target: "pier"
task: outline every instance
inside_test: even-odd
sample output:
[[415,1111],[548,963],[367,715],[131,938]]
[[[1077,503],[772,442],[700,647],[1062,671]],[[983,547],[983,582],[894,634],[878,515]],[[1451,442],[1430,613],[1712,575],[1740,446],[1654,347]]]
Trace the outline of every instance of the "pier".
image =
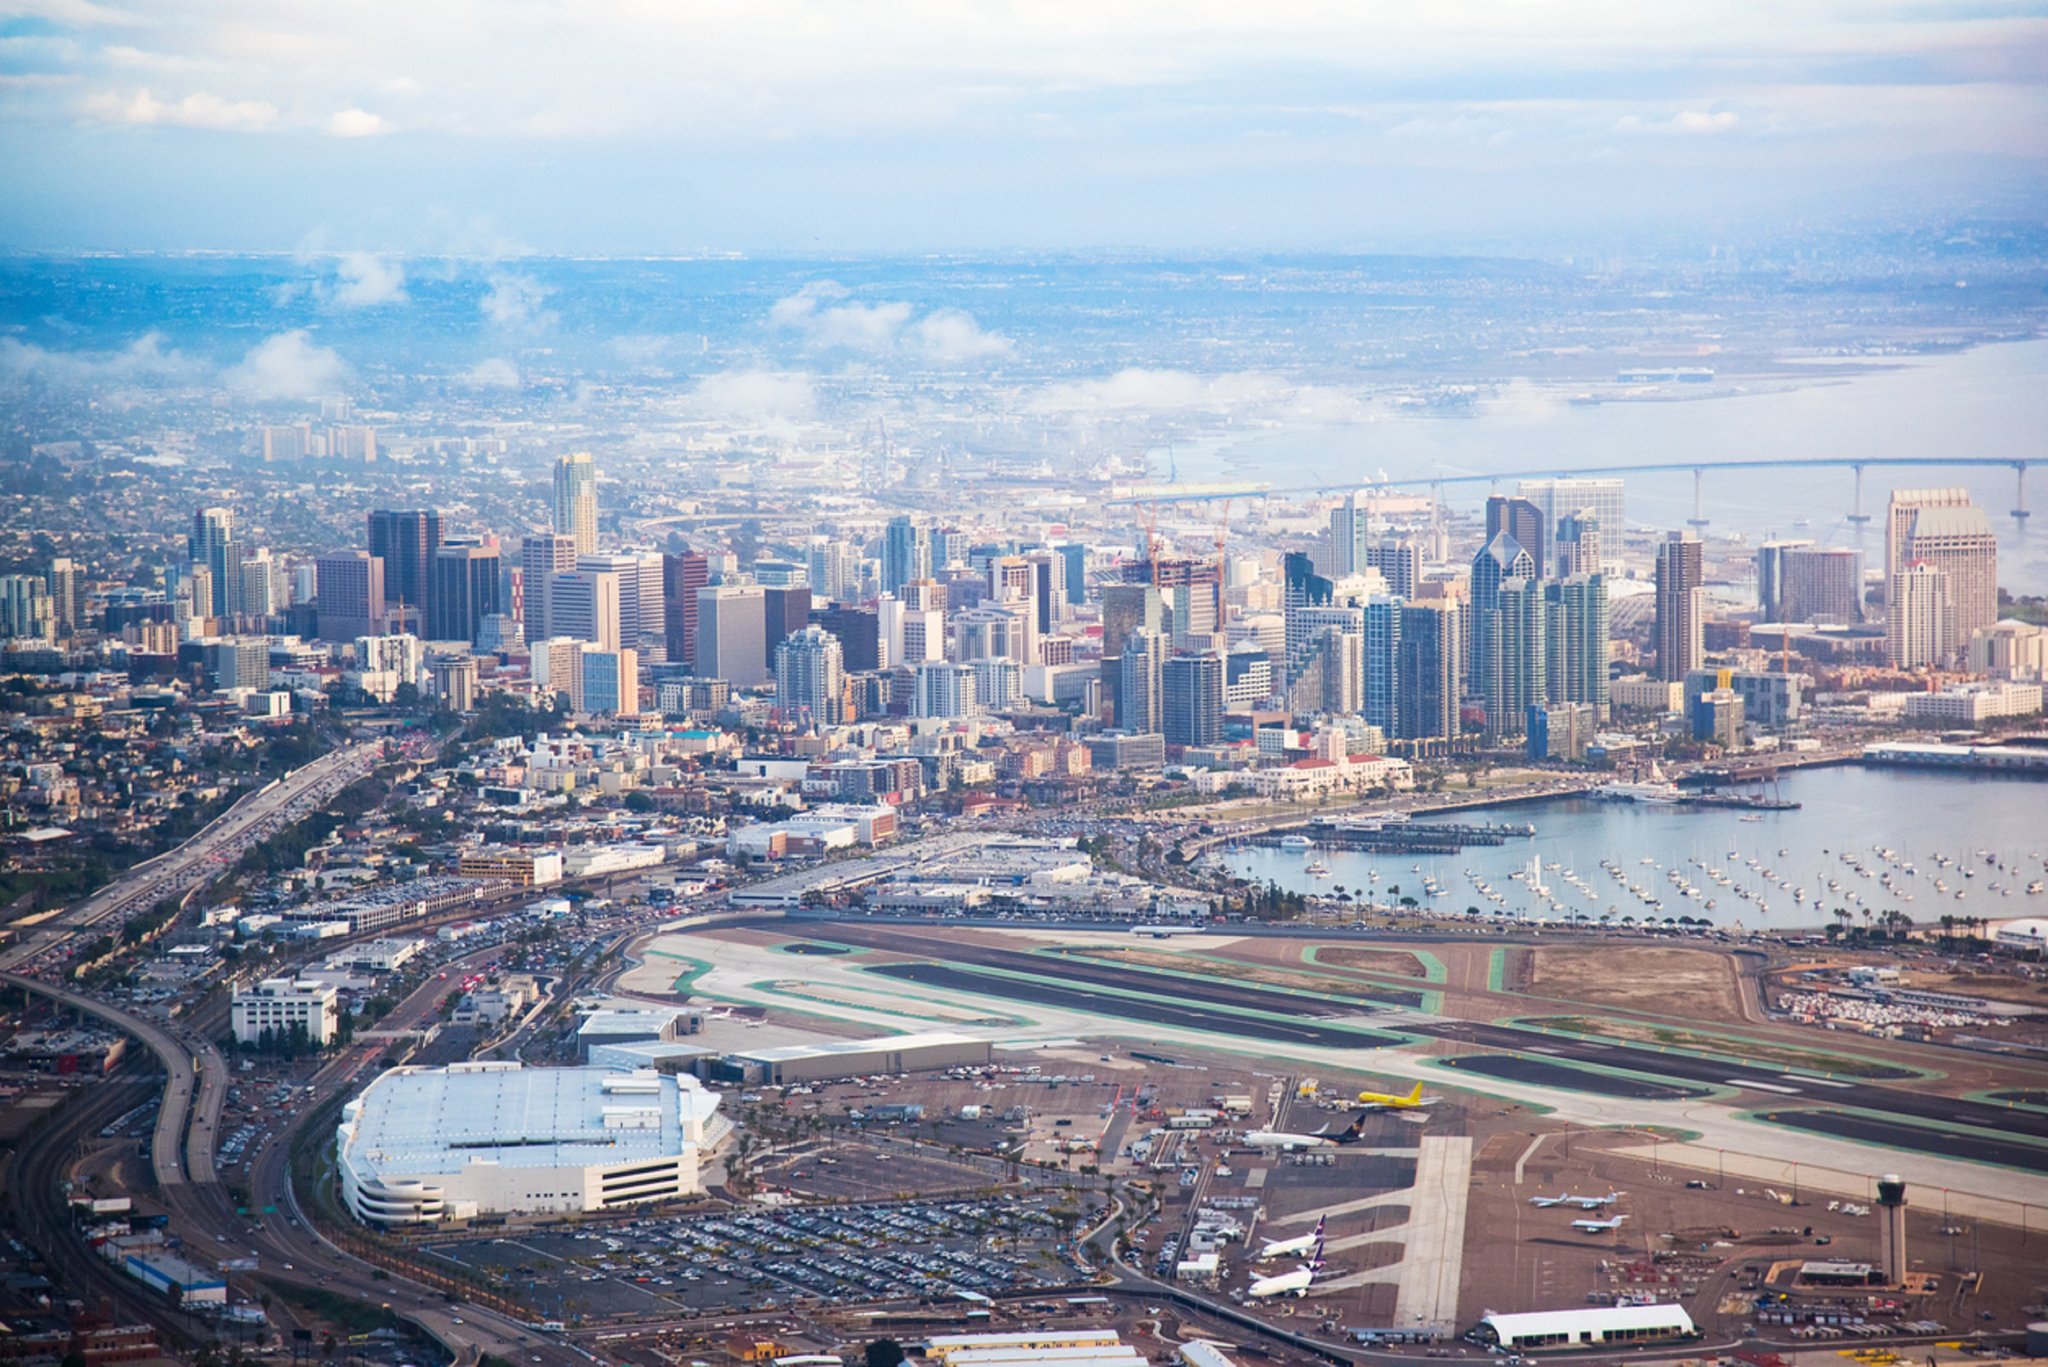
[[[1470,824],[1442,822],[1409,822],[1348,824],[1317,822],[1300,831],[1288,833],[1305,835],[1320,847],[1390,853],[1449,854],[1473,846],[1502,846],[1514,839],[1533,838],[1537,828],[1527,823]],[[1243,843],[1267,847],[1280,847],[1283,832],[1267,832],[1253,837]]]

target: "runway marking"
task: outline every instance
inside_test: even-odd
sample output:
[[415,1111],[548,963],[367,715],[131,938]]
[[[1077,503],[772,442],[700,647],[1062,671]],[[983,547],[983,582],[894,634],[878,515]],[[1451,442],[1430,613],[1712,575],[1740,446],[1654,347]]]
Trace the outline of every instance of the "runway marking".
[[1546,1136],[1539,1134],[1532,1137],[1531,1141],[1517,1159],[1514,1171],[1514,1185],[1519,1186],[1523,1183],[1525,1166],[1530,1157],[1534,1155]]
[[1800,1089],[1748,1080],[1730,1078],[1723,1080],[1727,1085],[1789,1095],[1800,1095]]

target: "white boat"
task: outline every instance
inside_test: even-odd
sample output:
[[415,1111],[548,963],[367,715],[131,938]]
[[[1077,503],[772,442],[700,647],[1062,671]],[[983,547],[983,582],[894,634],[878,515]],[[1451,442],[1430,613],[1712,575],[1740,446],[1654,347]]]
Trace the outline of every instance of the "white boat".
[[1306,850],[1314,847],[1315,842],[1306,836],[1298,834],[1290,834],[1281,837],[1278,843],[1281,848],[1287,849]]

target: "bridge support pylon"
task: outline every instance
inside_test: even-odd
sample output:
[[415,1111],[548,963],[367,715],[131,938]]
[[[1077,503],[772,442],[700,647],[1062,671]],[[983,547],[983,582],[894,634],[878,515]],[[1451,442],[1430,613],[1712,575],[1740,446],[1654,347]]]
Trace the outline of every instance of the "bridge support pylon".
[[1693,471],[1694,477],[1694,506],[1693,515],[1687,524],[1697,529],[1703,529],[1709,524],[1703,512],[1703,468],[1695,467]]
[[1870,515],[1864,512],[1864,467],[1859,464],[1852,466],[1854,482],[1854,494],[1852,511],[1848,515],[1848,522],[1859,524],[1865,524],[1871,520]]
[[2031,515],[2026,503],[2025,479],[2028,466],[2027,461],[2015,461],[2014,466],[2016,474],[2016,484],[2015,505],[2011,512],[2012,517],[2019,520],[2028,519]]

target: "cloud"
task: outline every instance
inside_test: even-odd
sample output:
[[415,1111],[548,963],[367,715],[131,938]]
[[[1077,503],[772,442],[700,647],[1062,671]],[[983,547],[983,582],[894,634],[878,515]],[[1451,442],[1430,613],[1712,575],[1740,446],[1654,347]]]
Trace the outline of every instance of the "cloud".
[[308,399],[336,391],[351,377],[350,368],[334,350],[315,344],[306,330],[300,329],[271,336],[250,350],[240,362],[223,373],[222,380],[227,386],[245,398],[259,402],[292,399]]
[[127,99],[113,94],[98,94],[86,100],[86,115],[101,122],[132,125],[176,127],[222,131],[255,132],[271,128],[278,122],[280,110],[273,104],[259,100],[230,100],[206,91],[196,91],[168,104],[145,87]]
[[331,136],[342,138],[360,138],[373,137],[392,131],[392,127],[382,116],[357,108],[349,108],[334,113],[328,121],[328,131]]
[[0,338],[0,383],[11,385],[39,384],[65,388],[128,385],[164,385],[197,381],[204,377],[204,367],[179,351],[166,348],[162,335],[152,330],[120,350],[107,352],[53,351],[12,338]]
[[919,321],[914,329],[917,342],[927,358],[937,364],[955,364],[1014,355],[1014,344],[1004,336],[984,330],[973,316],[960,309],[939,309]]
[[688,395],[688,407],[697,416],[737,423],[786,428],[815,415],[817,398],[811,377],[807,373],[753,369],[710,374],[699,380]]
[[488,288],[480,303],[481,314],[494,326],[508,330],[539,331],[551,327],[559,320],[557,315],[543,307],[548,291],[536,280],[529,276],[507,273],[494,273],[488,277]]
[[521,382],[520,373],[512,361],[502,358],[487,358],[456,377],[456,382],[478,388],[518,388]]
[[337,263],[337,281],[328,296],[335,305],[346,309],[408,302],[403,262],[365,252],[345,253]]
[[1287,401],[1297,390],[1282,378],[1262,372],[1232,372],[1208,376],[1172,369],[1127,368],[1107,377],[1050,385],[1038,393],[1028,405],[1039,413],[1084,415],[1124,412],[1156,413],[1235,410]]
[[1727,132],[1737,127],[1741,121],[1739,114],[1731,110],[1684,110],[1664,120],[1646,120],[1634,114],[1625,116],[1615,124],[1616,131],[1627,133],[1666,133],[1709,135]]
[[914,320],[917,311],[911,303],[896,301],[867,304],[850,301],[851,292],[836,281],[815,281],[777,302],[769,309],[768,320],[776,329],[796,335],[804,349],[819,352],[842,352],[873,358],[897,355],[939,366],[959,365],[1011,355],[1015,348],[1008,338],[983,330],[973,315],[956,308],[941,308]]

